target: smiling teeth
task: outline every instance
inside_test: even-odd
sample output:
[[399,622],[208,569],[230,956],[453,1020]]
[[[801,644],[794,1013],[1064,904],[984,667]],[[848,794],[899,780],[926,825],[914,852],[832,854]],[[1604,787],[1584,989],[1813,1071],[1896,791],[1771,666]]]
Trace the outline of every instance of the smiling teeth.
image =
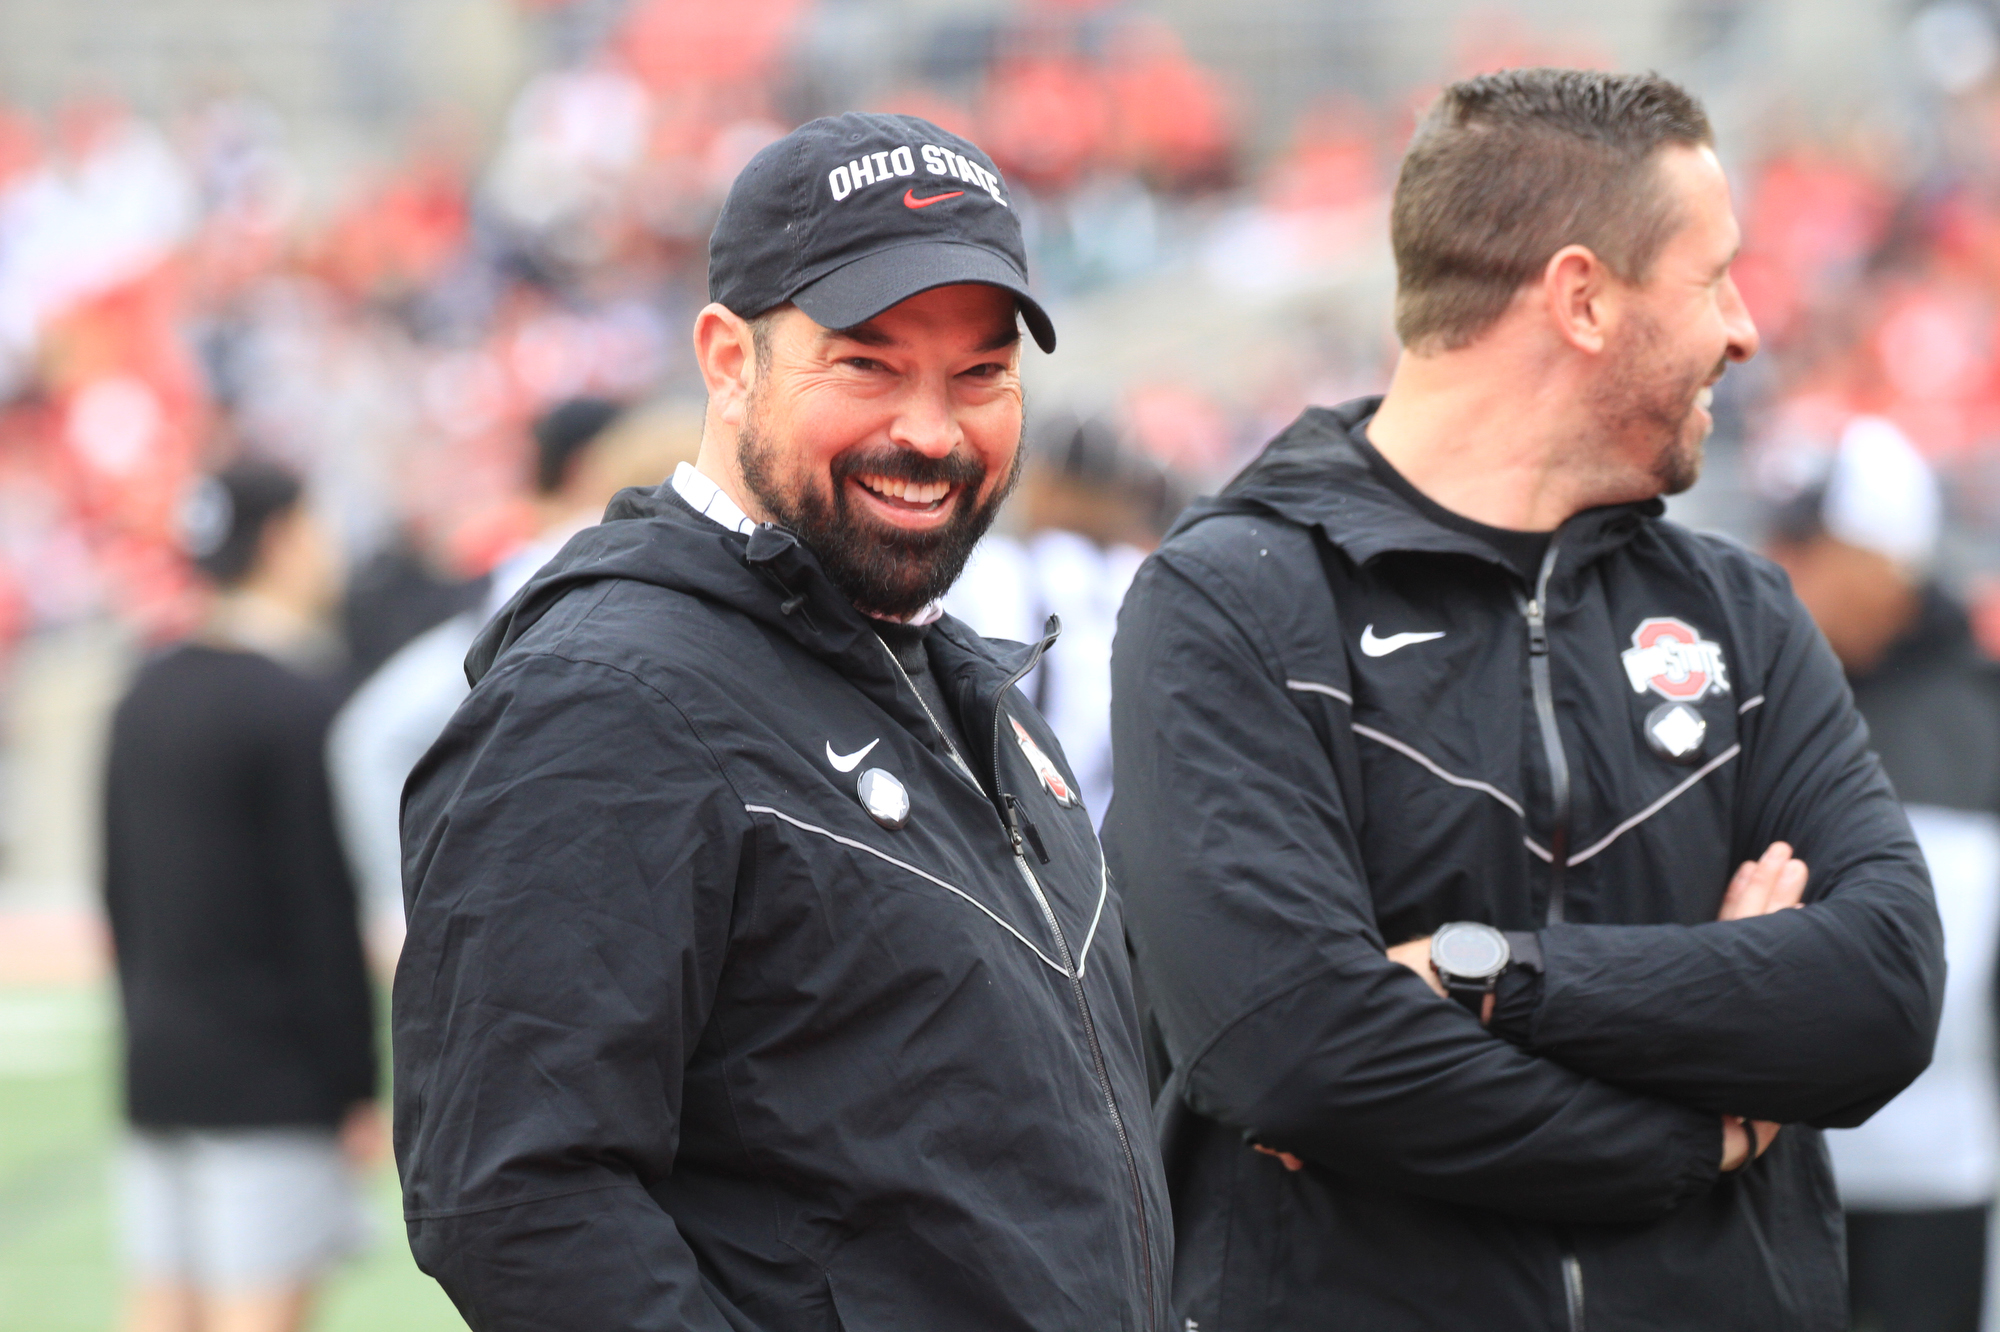
[[950,484],[943,482],[920,483],[880,476],[866,476],[857,478],[863,486],[880,495],[914,505],[930,505],[942,499],[950,492]]
[[1712,386],[1703,388],[1699,393],[1697,399],[1697,405],[1705,410],[1711,409],[1713,403],[1714,391]]

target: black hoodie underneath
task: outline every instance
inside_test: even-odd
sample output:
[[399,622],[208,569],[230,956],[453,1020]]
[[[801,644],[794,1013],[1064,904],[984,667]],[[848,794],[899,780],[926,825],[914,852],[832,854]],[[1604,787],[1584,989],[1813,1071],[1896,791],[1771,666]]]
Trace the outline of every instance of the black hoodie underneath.
[[[883,641],[792,536],[769,526],[743,537],[695,514],[666,486],[623,493],[507,606],[467,659],[474,691],[408,782],[403,823],[409,932],[395,988],[396,1141],[413,1251],[476,1329],[1162,1329],[1171,1243],[1117,902],[1055,738],[1012,685],[1032,652],[982,640],[948,617],[923,636],[930,666],[969,751],[958,766]],[[908,826],[880,826],[857,800],[857,778],[879,767],[908,790]]]

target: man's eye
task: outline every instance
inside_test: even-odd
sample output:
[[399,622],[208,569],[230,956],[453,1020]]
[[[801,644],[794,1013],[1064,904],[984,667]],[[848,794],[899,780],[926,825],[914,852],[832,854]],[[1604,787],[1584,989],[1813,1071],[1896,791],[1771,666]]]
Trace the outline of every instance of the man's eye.
[[1005,366],[999,363],[986,363],[973,367],[963,373],[968,377],[977,378],[991,378],[1004,372]]
[[871,358],[859,357],[846,358],[844,363],[850,367],[866,372],[877,372],[886,369],[881,363]]

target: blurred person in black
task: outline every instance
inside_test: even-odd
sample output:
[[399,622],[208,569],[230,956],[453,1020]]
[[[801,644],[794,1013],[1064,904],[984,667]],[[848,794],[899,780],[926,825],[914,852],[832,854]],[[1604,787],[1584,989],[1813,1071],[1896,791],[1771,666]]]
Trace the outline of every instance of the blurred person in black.
[[1989,1213],[2000,1168],[2000,1094],[1996,1094],[1992,984],[2000,935],[2000,671],[1975,643],[1967,614],[1930,573],[1943,510],[1935,478],[1912,444],[1887,420],[1863,416],[1845,425],[1834,448],[1780,447],[1767,454],[1760,487],[1774,504],[1769,549],[1839,657],[1873,746],[1895,786],[1929,866],[1944,927],[1948,979],[1936,1052],[1929,1070],[1862,1127],[1827,1135],[1845,1212],[1853,1325],[1864,1332],[1977,1332],[1984,1293]]
[[532,427],[532,483],[536,516],[536,532],[477,583],[475,602],[406,641],[372,672],[342,707],[328,734],[329,761],[338,824],[357,879],[378,964],[393,958],[401,940],[403,919],[399,814],[403,781],[469,692],[463,662],[481,626],[576,533],[599,521],[610,498],[626,484],[656,484],[662,474],[636,475],[604,446],[628,411],[625,403],[597,397],[564,399],[537,418]]
[[455,577],[439,568],[413,531],[405,526],[350,573],[338,619],[345,646],[349,679],[364,679],[409,641],[444,620],[479,604],[485,579]]
[[199,632],[144,664],[113,717],[105,793],[104,886],[123,1004],[128,1134],[120,1180],[131,1291],[128,1332],[283,1332],[301,1326],[315,1280],[366,1236],[352,1169],[382,1151],[371,1012],[352,883],[335,833],[324,762],[324,736],[339,696],[327,679],[339,657],[324,623],[338,587],[333,552],[292,474],[244,462],[198,484],[184,511],[188,549],[217,592]]

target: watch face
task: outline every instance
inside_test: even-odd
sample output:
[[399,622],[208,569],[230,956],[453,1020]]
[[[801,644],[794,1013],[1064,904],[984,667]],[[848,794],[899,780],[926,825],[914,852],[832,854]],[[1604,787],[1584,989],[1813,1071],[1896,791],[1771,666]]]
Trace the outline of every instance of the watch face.
[[1441,929],[1433,938],[1433,961],[1440,972],[1456,978],[1482,980],[1497,975],[1508,961],[1508,949],[1504,936],[1490,927],[1474,924],[1455,923]]

